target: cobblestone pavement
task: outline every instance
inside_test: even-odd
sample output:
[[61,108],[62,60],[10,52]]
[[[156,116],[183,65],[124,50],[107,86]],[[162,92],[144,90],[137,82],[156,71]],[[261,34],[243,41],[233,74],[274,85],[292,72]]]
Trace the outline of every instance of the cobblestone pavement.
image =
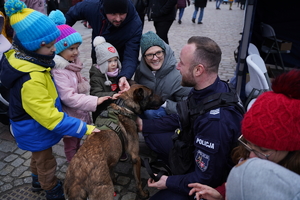
[[[219,44],[223,53],[219,71],[219,75],[223,80],[227,80],[233,77],[235,68],[235,62],[233,53],[237,46],[243,29],[244,15],[244,11],[239,9],[236,4],[233,4],[233,10],[229,10],[229,5],[223,4],[220,10],[216,10],[214,1],[209,1],[204,12],[203,24],[193,24],[191,20],[194,6],[190,6],[186,8],[181,25],[175,20],[169,32],[169,40],[171,48],[175,51],[176,58],[178,59],[180,51],[183,46],[187,41],[189,37],[196,35],[206,36],[211,38]],[[29,168],[31,153],[18,148],[13,138],[9,133],[9,127],[0,123],[0,200],[19,200],[24,199],[31,200],[36,199],[45,200],[45,192],[34,193],[30,191],[30,186],[31,180]],[[113,199],[118,200],[133,200],[137,199],[135,192],[135,182],[132,173],[132,169],[130,161],[119,163],[116,167],[117,182],[115,189],[117,196]],[[83,39],[83,43],[80,48],[81,53],[80,57],[86,67],[83,71],[83,75],[88,78],[89,76],[88,72],[91,65],[90,53],[91,29],[87,29],[78,21],[73,27],[82,34]],[[58,165],[57,170],[57,175],[60,179],[64,179],[66,170],[68,166],[65,157],[63,149],[63,143],[60,142],[52,148],[56,157]],[[142,180],[146,189],[150,191],[151,196],[158,190],[152,188],[148,188],[146,182],[149,176],[144,168],[142,168]],[[140,154],[143,156],[152,156],[149,150],[146,146],[141,135],[140,140]],[[151,30],[155,32],[152,22],[145,21],[144,32]]]

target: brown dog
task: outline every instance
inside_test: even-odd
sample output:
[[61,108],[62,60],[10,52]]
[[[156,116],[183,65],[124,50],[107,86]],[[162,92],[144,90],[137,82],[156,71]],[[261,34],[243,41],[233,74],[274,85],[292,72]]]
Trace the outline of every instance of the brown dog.
[[133,84],[129,90],[120,95],[116,103],[112,103],[106,112],[102,112],[95,122],[96,126],[101,129],[101,132],[90,135],[85,141],[71,161],[67,170],[64,185],[64,189],[65,195],[68,200],[81,200],[85,199],[94,200],[108,200],[113,199],[114,188],[113,183],[114,177],[113,168],[118,162],[124,148],[131,156],[138,194],[140,198],[148,198],[149,194],[148,191],[143,191],[140,175],[141,161],[139,154],[139,138],[137,130],[136,119],[137,114],[141,114],[144,110],[151,109],[157,109],[164,102],[161,98],[153,93],[153,91],[143,85]]

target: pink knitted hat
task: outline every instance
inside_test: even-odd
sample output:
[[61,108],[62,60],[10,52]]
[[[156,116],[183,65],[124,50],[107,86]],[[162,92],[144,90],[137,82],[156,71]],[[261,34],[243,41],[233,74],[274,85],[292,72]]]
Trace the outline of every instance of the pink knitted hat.
[[49,13],[49,17],[57,26],[57,27],[60,31],[61,35],[57,38],[55,46],[56,48],[56,52],[54,53],[58,54],[60,53],[71,46],[77,43],[82,43],[82,38],[81,36],[76,30],[69,26],[65,24],[66,22],[66,20],[63,13],[59,10],[54,10],[56,11],[51,11],[50,15]]
[[272,84],[272,91],[263,93],[258,98],[247,113],[244,116],[242,123],[242,133],[246,140],[259,146],[270,149],[285,151],[291,151],[300,150],[300,70],[294,70],[277,77]]

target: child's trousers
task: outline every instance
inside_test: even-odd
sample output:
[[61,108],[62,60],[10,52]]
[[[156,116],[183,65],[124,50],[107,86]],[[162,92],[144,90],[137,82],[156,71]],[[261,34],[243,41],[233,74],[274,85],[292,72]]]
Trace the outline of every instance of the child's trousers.
[[67,161],[70,162],[73,157],[76,153],[80,146],[80,143],[81,139],[79,138],[67,136],[66,135],[63,139],[64,145],[64,149]]
[[55,175],[57,165],[56,160],[52,153],[52,147],[42,151],[36,152],[32,152],[31,162],[30,164],[31,172],[36,175],[38,175],[38,180],[41,185],[41,188],[45,190],[50,190],[56,186],[57,184],[57,178]]

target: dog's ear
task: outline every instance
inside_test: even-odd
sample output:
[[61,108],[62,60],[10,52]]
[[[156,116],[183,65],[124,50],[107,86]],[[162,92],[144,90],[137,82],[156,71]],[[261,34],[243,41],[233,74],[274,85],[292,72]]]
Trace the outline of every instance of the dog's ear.
[[133,93],[133,98],[135,102],[141,102],[144,98],[144,89],[142,88],[137,88],[139,89],[135,89]]

